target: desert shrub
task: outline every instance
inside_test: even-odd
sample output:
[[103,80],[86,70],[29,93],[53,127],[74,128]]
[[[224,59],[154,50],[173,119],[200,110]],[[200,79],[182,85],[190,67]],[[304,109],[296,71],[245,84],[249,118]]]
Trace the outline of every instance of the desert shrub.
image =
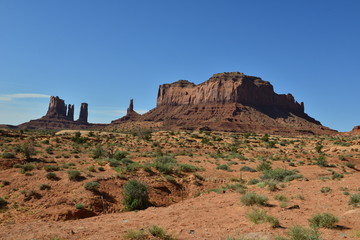
[[277,168],[278,169],[271,169],[263,171],[263,175],[260,178],[264,180],[272,180],[282,182],[291,181],[297,178],[302,178],[302,176],[297,174],[297,171],[295,170],[289,170]]
[[77,203],[76,205],[75,203],[75,208],[78,209],[84,209],[85,208],[85,204],[81,203]]
[[49,154],[54,154],[53,151],[54,149],[53,148],[49,146],[50,147],[48,147],[44,150]]
[[185,172],[195,172],[197,171],[201,169],[199,167],[188,164],[179,164],[178,166],[180,171]]
[[206,179],[202,176],[196,173],[193,173],[194,177],[195,177],[200,180],[203,181]]
[[313,216],[308,220],[311,227],[318,228],[334,228],[338,222],[339,221],[338,217],[328,213],[321,213]]
[[227,184],[222,188],[225,190],[230,190],[228,189],[233,190],[237,192],[244,193],[245,193],[245,192],[247,188],[246,186],[245,186],[241,183],[236,183],[234,184]]
[[360,193],[358,194],[354,194],[350,196],[349,205],[351,205],[355,207],[356,207],[360,206]]
[[321,240],[320,235],[320,234],[317,229],[311,228],[305,228],[301,226],[297,225],[290,227],[288,234],[289,236],[289,240]]
[[40,190],[50,190],[51,188],[51,186],[47,184],[41,184],[39,187]]
[[101,146],[102,145],[97,145],[95,149],[93,150],[92,157],[93,159],[97,159],[101,157],[105,156],[105,152]]
[[5,208],[6,207],[8,203],[4,198],[0,198],[0,209]]
[[251,172],[255,172],[257,171],[253,168],[246,166],[242,166],[244,167],[240,168],[240,171]]
[[218,165],[216,168],[216,169],[221,170],[230,171],[231,170],[229,166],[227,165],[221,164],[223,165]]
[[253,223],[258,224],[269,222],[272,226],[273,227],[279,227],[280,225],[279,220],[276,218],[272,216],[267,215],[267,212],[264,210],[255,209],[253,210],[247,214],[247,216]]
[[254,192],[247,192],[249,193],[245,193],[241,198],[241,202],[245,205],[247,206],[258,205],[267,205],[268,198],[266,196],[262,195],[258,195]]
[[327,193],[331,191],[332,189],[329,187],[322,187],[320,190],[321,193]]
[[166,174],[170,174],[174,172],[174,168],[176,165],[177,164],[175,158],[174,158],[171,156],[160,156],[154,160],[154,164],[153,164],[156,169],[160,172]]
[[131,210],[145,209],[147,207],[148,203],[148,188],[146,185],[135,180],[129,180],[124,186],[124,190],[123,194],[124,194],[123,202],[126,209]]
[[75,132],[75,134],[73,138],[72,136],[72,141],[76,143],[81,144],[86,142],[87,138],[83,137],[81,137],[81,133],[79,132]]
[[164,240],[172,240],[176,239],[169,234],[162,228],[155,225],[149,228],[148,229],[149,233],[153,236],[159,239]]
[[260,182],[258,179],[250,179],[247,184],[250,185],[254,185]]
[[144,230],[140,229],[142,230],[129,230],[123,235],[123,239],[128,240],[142,240],[147,239],[147,235]]
[[6,152],[2,154],[2,157],[6,159],[10,159],[15,158],[15,154],[10,152]]
[[45,171],[49,172],[58,171],[60,170],[60,167],[59,166],[51,165],[47,165],[45,166],[44,167]]
[[268,190],[273,192],[279,190],[279,188],[277,186],[277,182],[275,181],[266,181],[265,183],[268,189]]
[[267,134],[263,135],[263,137],[261,139],[262,141],[267,142],[269,141],[269,134]]
[[95,181],[93,182],[88,182],[84,184],[84,188],[87,190],[94,192],[97,191],[100,185],[100,183]]
[[285,195],[279,194],[275,196],[275,200],[283,202],[287,202],[288,200],[288,199]]
[[262,171],[271,170],[272,167],[271,166],[268,162],[264,161],[262,161],[256,168],[257,171]]
[[57,175],[53,172],[49,172],[46,174],[46,178],[47,178],[51,180],[57,180],[58,179]]
[[81,179],[81,173],[79,171],[75,170],[71,170],[67,172],[68,174],[68,176],[69,180],[73,181],[77,181]]
[[25,159],[29,161],[33,155],[35,155],[36,151],[35,153],[34,142],[32,141],[27,142],[23,143],[20,147],[20,152],[24,155]]
[[115,151],[114,158],[118,160],[122,160],[122,159],[126,158],[129,153],[125,151],[117,151],[116,153]]

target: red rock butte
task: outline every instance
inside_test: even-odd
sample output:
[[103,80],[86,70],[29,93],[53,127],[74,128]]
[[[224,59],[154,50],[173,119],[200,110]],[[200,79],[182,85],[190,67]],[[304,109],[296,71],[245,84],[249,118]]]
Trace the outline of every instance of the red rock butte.
[[143,115],[135,114],[132,108],[131,113],[122,118],[112,122],[113,126],[128,121],[162,122],[164,129],[199,129],[203,128],[215,130],[226,131],[284,133],[333,133],[334,131],[326,127],[323,127],[320,122],[309,116],[304,111],[304,102],[298,103],[291,94],[278,94],[274,92],[273,87],[269,82],[265,81],[258,77],[248,76],[239,72],[227,72],[215,74],[206,81],[197,85],[186,80],[180,80],[170,84],[164,84],[159,87],[156,107]]

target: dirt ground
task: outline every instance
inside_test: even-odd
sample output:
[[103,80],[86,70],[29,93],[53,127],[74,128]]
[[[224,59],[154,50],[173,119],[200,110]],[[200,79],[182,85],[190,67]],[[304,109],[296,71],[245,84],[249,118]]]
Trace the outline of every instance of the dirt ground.
[[[355,136],[308,136],[288,137],[220,132],[194,131],[153,131],[138,129],[126,132],[72,131],[59,132],[0,130],[0,204],[0,239],[125,239],[130,230],[147,232],[148,228],[156,225],[167,231],[175,239],[258,239],[275,240],[279,236],[290,237],[288,233],[294,225],[310,228],[309,221],[315,214],[329,213],[337,217],[338,221],[331,228],[319,227],[321,239],[360,239],[360,205],[349,201],[359,195],[360,200],[360,138]],[[149,203],[144,210],[129,211],[124,201],[124,187],[132,179],[147,185]],[[268,215],[277,219],[279,224],[274,227],[268,222],[256,223],[248,216],[254,209],[265,210]],[[241,199],[250,192],[268,197],[267,204],[247,206]],[[265,174],[275,174],[277,170],[293,174],[285,179]],[[97,190],[89,190],[84,187],[89,182],[97,182]],[[167,167],[156,165],[156,161],[172,161]],[[128,239],[167,239],[148,236]],[[72,180],[69,171],[78,172],[79,176]]]

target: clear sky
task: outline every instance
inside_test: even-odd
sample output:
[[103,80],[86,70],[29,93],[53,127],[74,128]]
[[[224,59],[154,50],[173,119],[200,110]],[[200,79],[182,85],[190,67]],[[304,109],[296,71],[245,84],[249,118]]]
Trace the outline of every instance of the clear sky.
[[324,125],[340,131],[350,131],[354,125],[360,125],[359,97],[360,83],[360,0],[212,0],[105,0],[63,0],[59,1],[39,0],[0,0],[0,124],[19,124],[42,116],[46,113],[50,95],[58,96],[70,104],[75,104],[75,115],[77,119],[81,102],[89,103],[89,122],[107,123],[124,115],[130,99],[134,99],[135,110],[142,113],[155,107],[158,88],[160,84],[186,79],[197,84],[207,80],[213,73],[236,71],[259,77],[272,83],[277,93],[292,93],[297,101],[305,103],[305,111]]

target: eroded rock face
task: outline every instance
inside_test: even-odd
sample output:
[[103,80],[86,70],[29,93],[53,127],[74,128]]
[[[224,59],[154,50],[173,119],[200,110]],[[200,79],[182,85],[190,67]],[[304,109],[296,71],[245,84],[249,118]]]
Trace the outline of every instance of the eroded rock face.
[[79,117],[78,121],[84,123],[88,123],[88,104],[86,103],[82,103],[81,105]]
[[291,94],[276,94],[273,89],[273,87],[269,82],[265,81],[258,77],[248,76],[238,72],[230,72],[228,73],[223,73],[215,74],[208,80],[203,83],[196,85],[185,80],[181,80],[171,84],[164,84],[159,87],[157,102],[157,106],[171,106],[186,105],[209,104],[215,104],[238,103],[255,107],[275,107],[287,111],[300,114],[304,112],[304,104],[296,102],[294,98]]
[[74,105],[72,104],[66,105],[64,100],[59,98],[58,96],[50,96],[50,102],[49,107],[46,115],[38,119],[32,120],[28,122],[16,126],[23,129],[86,129],[90,127],[97,126],[104,126],[101,124],[88,124],[88,103],[81,103],[80,114],[78,121],[74,121]]
[[74,105],[69,104],[68,107],[67,115],[67,119],[71,121],[74,121]]
[[67,108],[63,99],[61,99],[57,96],[51,96],[49,105],[48,110],[45,116],[43,117],[54,118],[66,118],[66,114]]

